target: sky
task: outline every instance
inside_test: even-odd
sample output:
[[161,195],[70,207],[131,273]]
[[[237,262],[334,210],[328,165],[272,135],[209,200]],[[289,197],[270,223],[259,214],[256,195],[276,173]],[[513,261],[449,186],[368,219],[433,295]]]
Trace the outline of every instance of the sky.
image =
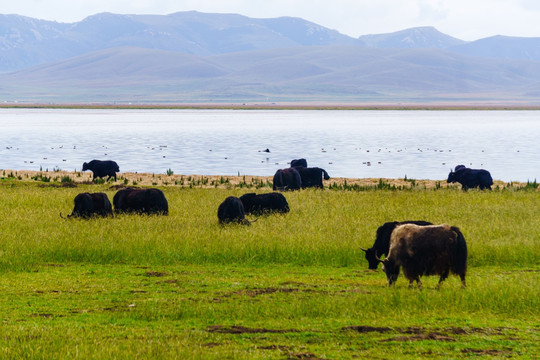
[[531,37],[540,37],[540,0],[534,0],[0,0],[0,14],[16,14],[40,19],[71,23],[79,21],[88,16],[103,12],[109,12],[119,14],[156,14],[163,15],[177,12],[194,10],[202,12],[223,13],[234,13],[257,18],[270,18],[284,16],[299,17],[353,37],[369,34],[387,33],[420,26],[433,26],[443,33],[465,40],[470,41],[496,35]]

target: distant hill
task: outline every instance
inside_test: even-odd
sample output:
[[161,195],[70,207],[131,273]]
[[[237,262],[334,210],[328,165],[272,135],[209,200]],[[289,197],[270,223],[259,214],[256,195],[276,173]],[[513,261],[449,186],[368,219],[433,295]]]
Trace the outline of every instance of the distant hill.
[[356,39],[299,18],[256,19],[234,14],[208,14],[196,12],[182,12],[168,15],[121,15],[106,13],[91,16],[77,23],[69,24],[38,20],[16,15],[0,15],[0,102],[174,102],[271,101],[404,102],[492,102],[537,103],[540,92],[540,38],[515,38],[500,36],[468,42],[444,34],[431,27],[414,28],[388,34],[362,36]]
[[440,32],[433,27],[417,27],[396,32],[384,34],[366,35],[360,36],[359,40],[369,47],[386,48],[428,48],[447,49],[453,46],[461,45],[467,43],[464,41],[447,35]]
[[77,102],[182,102],[261,101],[304,101],[373,102],[402,101],[411,102],[456,101],[465,102],[503,99],[515,101],[540,93],[540,62],[493,59],[489,60],[432,49],[378,49],[346,45],[336,45],[260,50],[209,56],[199,56],[168,51],[129,47],[111,48],[54,63],[0,76],[0,98],[9,101],[29,101],[62,103]]
[[530,38],[499,36],[501,35],[482,39],[468,43],[450,47],[449,50],[457,53],[481,57],[505,59],[514,59],[540,61],[540,37]]
[[88,17],[78,23],[68,24],[33,19],[16,15],[0,15],[0,72],[14,71],[31,66],[59,60],[109,48],[127,46],[174,51],[183,53],[199,55],[210,55],[241,51],[301,46],[348,44],[361,44],[358,40],[299,18],[286,17],[269,19],[256,19],[234,14],[209,14],[192,11],[163,15],[123,15],[103,13]]

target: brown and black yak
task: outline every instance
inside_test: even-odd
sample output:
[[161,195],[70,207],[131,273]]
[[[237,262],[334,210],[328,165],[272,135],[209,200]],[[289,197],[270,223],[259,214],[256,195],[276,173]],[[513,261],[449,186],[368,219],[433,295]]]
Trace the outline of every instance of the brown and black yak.
[[440,275],[438,288],[451,272],[459,276],[464,288],[467,268],[467,246],[463,235],[457,226],[439,225],[420,226],[413,224],[404,224],[396,227],[391,236],[389,255],[383,260],[378,260],[383,264],[383,268],[390,286],[396,282],[401,266],[411,288],[415,280],[419,288],[423,285],[420,280],[421,276]]
[[77,217],[88,218],[96,215],[101,216],[108,216],[113,214],[111,204],[106,194],[101,192],[95,193],[91,193],[85,192],[77,195],[74,199],[74,208],[72,212],[68,217]]
[[132,212],[151,215],[151,214],[164,215],[168,215],[168,203],[162,191],[154,188],[145,189],[139,188],[130,188],[132,187],[119,190],[114,196],[113,201],[115,212],[120,213],[128,213]]
[[374,243],[372,247],[367,249],[359,248],[365,252],[365,257],[368,262],[368,269],[377,269],[379,262],[377,258],[383,255],[387,256],[389,251],[390,243],[390,238],[393,230],[399,225],[406,224],[410,223],[422,226],[428,225],[432,225],[432,223],[426,221],[418,220],[410,220],[401,222],[395,221],[391,222],[387,222],[382,225],[377,229],[376,234],[376,238]]

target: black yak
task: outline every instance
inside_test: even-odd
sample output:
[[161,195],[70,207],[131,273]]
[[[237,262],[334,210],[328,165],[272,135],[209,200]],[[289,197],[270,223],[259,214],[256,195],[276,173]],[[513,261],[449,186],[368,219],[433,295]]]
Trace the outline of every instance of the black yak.
[[301,184],[302,188],[314,187],[323,189],[323,176],[326,181],[331,178],[324,169],[316,167],[294,167],[299,172],[301,179]]
[[285,197],[281,193],[274,192],[270,193],[259,194],[253,193],[247,193],[241,196],[240,199],[244,207],[245,213],[257,214],[258,215],[271,212],[276,212],[285,213],[289,211],[289,206],[287,201]]
[[91,170],[93,173],[93,178],[103,178],[108,175],[107,182],[113,176],[115,181],[117,180],[116,173],[120,171],[117,163],[113,161],[109,160],[104,161],[100,160],[93,160],[88,163],[84,162],[82,167],[82,171]]
[[390,240],[392,232],[398,225],[406,224],[410,223],[422,226],[428,225],[432,225],[432,223],[426,221],[418,220],[410,220],[401,222],[395,221],[391,222],[387,222],[382,225],[377,229],[375,242],[371,248],[367,249],[359,248],[365,252],[365,257],[368,262],[369,269],[377,269],[379,262],[377,258],[383,255],[387,256],[389,250],[390,244]]
[[307,167],[307,160],[303,158],[299,159],[293,159],[290,164],[290,167]]
[[472,188],[478,188],[482,190],[486,189],[491,190],[491,185],[493,185],[493,181],[489,171],[482,169],[473,169],[467,168],[463,165],[459,165],[455,167],[455,171],[451,171],[448,176],[447,181],[449,183],[453,183],[458,182],[462,185],[462,189],[466,191],[467,189]]
[[91,193],[85,192],[77,195],[74,199],[74,208],[72,212],[68,217],[79,217],[86,218],[91,217],[95,215],[104,216],[108,216],[113,214],[111,204],[106,194],[101,192],[95,193]]
[[463,235],[457,226],[439,225],[419,226],[414,224],[403,224],[395,228],[391,236],[389,255],[383,260],[378,260],[383,264],[383,268],[390,286],[396,281],[402,266],[404,275],[409,281],[410,288],[415,280],[420,289],[422,285],[420,277],[424,275],[440,275],[438,286],[452,273],[460,276],[463,288],[466,284],[465,279],[467,268],[467,246]]
[[296,168],[286,168],[277,170],[273,178],[273,190],[299,190],[302,186],[302,180],[300,174]]
[[135,188],[130,187],[119,190],[114,196],[113,201],[115,212],[120,213],[126,212],[127,213],[132,212],[150,214],[168,215],[168,203],[162,191],[158,189],[152,188],[147,189]]
[[241,200],[237,197],[229,196],[219,205],[217,214],[218,218],[220,224],[231,223],[233,222],[245,225],[250,225],[250,222],[245,218],[245,214],[244,207]]

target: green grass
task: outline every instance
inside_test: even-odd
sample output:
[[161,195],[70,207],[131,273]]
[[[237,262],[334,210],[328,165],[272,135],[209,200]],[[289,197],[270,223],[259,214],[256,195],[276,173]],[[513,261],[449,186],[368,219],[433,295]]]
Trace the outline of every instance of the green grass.
[[[518,191],[511,187],[491,192],[470,191],[466,193],[455,189],[341,189],[285,193],[291,208],[290,214],[261,217],[250,226],[219,226],[217,220],[217,207],[224,198],[255,190],[244,184],[230,189],[168,186],[162,188],[169,202],[169,217],[126,215],[88,220],[62,219],[59,213],[70,214],[74,195],[86,191],[105,191],[111,200],[115,191],[106,184],[83,185],[65,180],[58,182],[31,182],[8,176],[0,181],[0,359],[87,358],[306,359],[396,358],[400,359],[505,358],[537,358],[540,327],[540,193],[533,187]],[[388,288],[383,271],[369,271],[360,248],[372,245],[376,228],[387,220],[422,219],[459,226],[466,238],[469,250],[468,288],[461,289],[459,279],[453,275],[436,291],[437,277],[423,278],[424,290],[409,289],[402,275],[394,288]]]

